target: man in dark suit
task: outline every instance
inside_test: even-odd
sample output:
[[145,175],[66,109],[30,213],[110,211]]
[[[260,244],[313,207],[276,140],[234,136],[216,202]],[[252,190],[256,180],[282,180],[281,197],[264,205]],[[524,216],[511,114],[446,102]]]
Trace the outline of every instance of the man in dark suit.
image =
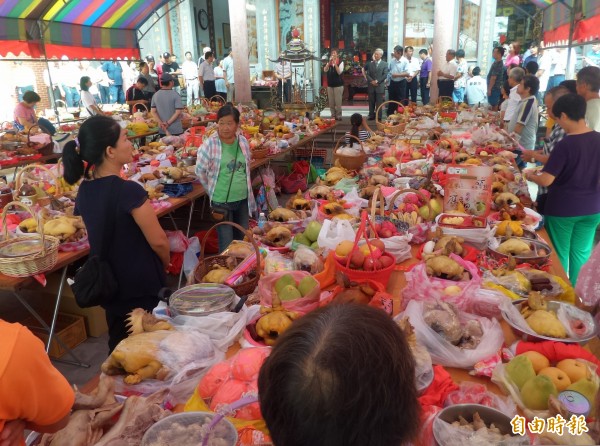
[[[369,114],[368,119],[370,120],[374,120],[376,111],[383,102],[385,93],[385,84],[389,69],[388,64],[381,60],[384,50],[377,48],[373,55],[373,60],[367,64],[366,71],[366,75],[368,83]],[[380,109],[379,114],[379,119],[381,120],[382,111]]]

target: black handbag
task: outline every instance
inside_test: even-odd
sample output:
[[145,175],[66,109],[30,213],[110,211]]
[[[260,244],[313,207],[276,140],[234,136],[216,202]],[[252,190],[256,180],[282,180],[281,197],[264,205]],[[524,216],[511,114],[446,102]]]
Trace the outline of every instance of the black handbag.
[[[213,222],[218,223],[228,220],[230,211],[225,207],[220,205],[211,203],[210,208],[210,217]],[[229,187],[227,193],[226,202],[228,201],[232,183],[235,172],[235,169],[231,174]],[[234,159],[234,163],[237,162],[237,157],[239,152],[240,146],[238,140],[238,145]]]
[[118,289],[118,284],[111,266],[107,260],[108,252],[115,228],[116,222],[116,214],[118,203],[118,194],[115,194],[115,183],[120,181],[118,178],[113,180],[110,187],[109,200],[114,199],[114,206],[108,207],[104,227],[107,232],[103,234],[102,245],[100,255],[94,255],[89,258],[81,268],[79,268],[74,277],[74,282],[71,286],[78,306],[82,308],[87,308],[106,304],[116,293]]

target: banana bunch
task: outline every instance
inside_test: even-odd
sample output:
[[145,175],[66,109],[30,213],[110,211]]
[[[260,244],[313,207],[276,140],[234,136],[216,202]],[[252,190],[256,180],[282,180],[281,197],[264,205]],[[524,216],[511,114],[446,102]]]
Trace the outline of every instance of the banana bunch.
[[[63,176],[59,177],[57,181],[61,191],[64,193],[72,192],[77,190],[78,188],[78,184],[71,185],[67,183]],[[55,186],[51,186],[47,191],[47,193],[52,194],[56,193],[56,188]]]
[[260,126],[254,126],[246,125],[242,125],[241,128],[245,131],[252,135],[256,134],[259,132],[260,128]]
[[288,127],[285,125],[276,125],[274,128],[274,132],[279,136],[280,136],[286,133],[289,133],[290,131],[289,127]]
[[333,166],[326,172],[325,179],[327,184],[331,186],[335,185],[336,183],[345,178],[350,178],[348,171],[344,168],[337,166]]
[[392,217],[395,217],[396,220],[401,221],[407,223],[411,227],[415,226],[423,222],[422,217],[415,211],[410,212],[400,212],[396,214],[392,214]]

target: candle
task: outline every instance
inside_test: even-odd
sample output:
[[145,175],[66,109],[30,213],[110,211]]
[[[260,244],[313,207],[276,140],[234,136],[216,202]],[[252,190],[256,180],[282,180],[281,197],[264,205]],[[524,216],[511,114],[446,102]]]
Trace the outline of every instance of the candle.
[[345,47],[345,42],[343,40],[339,40],[338,44],[338,48],[340,49],[344,49]]
[[326,48],[330,48],[330,43],[331,43],[329,39],[325,39],[324,42],[325,49]]

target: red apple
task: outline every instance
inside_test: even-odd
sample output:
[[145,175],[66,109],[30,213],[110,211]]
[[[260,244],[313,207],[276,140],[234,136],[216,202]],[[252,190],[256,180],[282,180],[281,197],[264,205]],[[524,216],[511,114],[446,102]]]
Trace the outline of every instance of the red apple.
[[363,264],[363,269],[366,271],[371,271],[375,270],[375,261],[372,256],[367,256]]
[[387,255],[380,257],[379,262],[381,263],[382,267],[381,269],[384,269],[390,266],[394,263],[394,259],[391,257]]
[[359,269],[363,266],[365,259],[365,255],[359,250],[357,250],[352,253],[350,260],[350,264],[352,268]]

